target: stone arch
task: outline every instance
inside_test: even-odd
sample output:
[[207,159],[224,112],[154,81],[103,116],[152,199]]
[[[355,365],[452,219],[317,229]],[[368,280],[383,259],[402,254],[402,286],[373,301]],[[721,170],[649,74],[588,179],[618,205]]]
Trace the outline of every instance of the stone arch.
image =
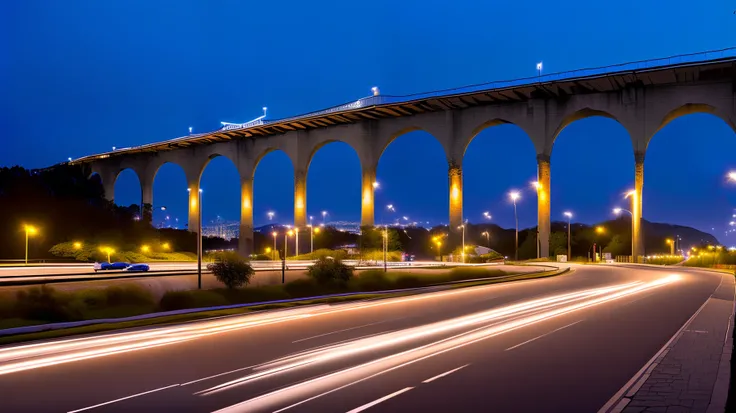
[[584,107],[568,114],[562,118],[558,126],[552,135],[547,148],[545,148],[545,154],[551,156],[554,144],[562,131],[573,123],[580,120],[593,117],[602,117],[614,120],[622,126],[627,132],[632,143],[632,151],[635,147],[632,138],[631,131],[623,122],[620,117],[608,111],[588,107]]
[[[358,151],[355,147],[345,140],[339,139],[325,140],[313,146],[306,165],[305,176],[307,184],[306,188],[310,187],[309,183],[310,175],[312,171],[312,161],[317,153],[324,148],[332,144],[344,144],[341,146],[347,146],[354,155],[354,158],[346,154],[346,158],[349,158],[350,163],[349,167],[351,172],[349,174],[351,178],[350,182],[353,183],[352,178],[355,177],[354,183],[360,188],[361,175],[363,172],[363,162]],[[343,192],[340,196],[348,196],[352,200],[352,187],[346,189],[344,186],[349,184],[345,182],[340,182]],[[360,206],[361,192],[359,189],[355,194],[356,206]],[[357,159],[357,175],[353,175],[353,168]],[[313,200],[316,198],[308,193],[307,200]],[[331,185],[335,185],[335,182],[331,182],[329,188],[334,189]],[[309,201],[305,207],[310,211]],[[324,199],[324,194],[319,198]],[[318,188],[317,192],[322,191]],[[339,181],[340,177],[335,180]]]
[[[387,139],[378,147],[380,149],[376,152],[377,156],[374,157],[374,167],[377,166],[380,160],[385,153],[386,149],[397,139],[402,136],[412,132],[419,131],[425,132],[433,138],[443,149],[445,157],[449,165],[450,160],[448,147],[439,136],[442,136],[436,132],[438,131],[433,132],[427,128],[415,125],[412,125],[403,127],[392,132],[387,135]],[[363,165],[367,167],[369,165]]]
[[457,155],[461,160],[465,156],[467,149],[476,137],[484,130],[493,127],[503,125],[512,125],[516,126],[523,131],[530,140],[532,144],[536,146],[535,141],[531,139],[531,135],[528,130],[518,123],[509,120],[505,118],[491,118],[493,119],[487,120],[480,124],[475,126],[470,129],[469,133],[463,134],[463,141],[460,142]]
[[686,103],[672,109],[663,116],[661,121],[659,121],[656,127],[651,134],[647,137],[646,146],[647,148],[652,138],[667,125],[674,120],[680,117],[698,113],[705,113],[713,115],[726,123],[736,134],[736,124],[727,113],[710,104],[702,103]]
[[114,173],[114,179],[112,184],[113,194],[113,199],[118,198],[114,196],[116,187],[121,174],[127,171],[131,171],[136,178],[140,190],[139,193],[139,200],[135,204],[140,206],[142,203],[142,194],[143,182],[139,172],[136,168],[130,167],[121,167],[116,169]]

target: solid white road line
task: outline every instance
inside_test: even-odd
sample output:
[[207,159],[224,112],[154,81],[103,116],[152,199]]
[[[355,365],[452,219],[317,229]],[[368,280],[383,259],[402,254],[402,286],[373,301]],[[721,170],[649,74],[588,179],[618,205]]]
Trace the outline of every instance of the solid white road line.
[[528,340],[511,347],[507,348],[505,351],[513,350],[514,349],[522,346],[549,335],[583,321],[585,320],[579,320],[577,321],[559,328],[531,339]]
[[467,364],[462,366],[440,374],[429,379],[423,381],[422,383],[429,383],[433,381],[451,374],[463,368],[468,366],[470,364]]
[[305,338],[294,341],[291,343],[296,343],[306,341],[312,339],[326,336],[339,333],[342,332],[353,330],[365,327],[380,324],[385,322],[387,321],[381,321],[379,322],[371,323],[353,327],[335,331],[326,333]]
[[220,377],[225,375],[234,373],[253,368],[254,367],[259,366],[257,365],[253,365],[251,366],[245,367],[229,371],[198,379],[181,384],[181,386],[184,386],[196,383],[214,378]]
[[148,391],[121,398],[106,402],[91,406],[71,411],[66,413],[75,413],[79,412],[93,409],[99,407],[115,403],[121,401],[141,396],[171,388],[181,386],[178,384],[168,386]]
[[363,411],[384,401],[399,395],[408,391],[415,387],[407,387],[403,389],[388,395],[369,403],[363,405],[359,407],[349,411],[346,413],[357,413]]

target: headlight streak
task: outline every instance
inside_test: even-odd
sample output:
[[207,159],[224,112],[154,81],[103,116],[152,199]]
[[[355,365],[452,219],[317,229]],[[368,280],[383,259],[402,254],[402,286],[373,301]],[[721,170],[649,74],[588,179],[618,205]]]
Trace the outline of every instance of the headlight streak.
[[[368,362],[320,376],[253,398],[217,411],[218,412],[240,412],[251,411],[263,408],[274,409],[274,407],[320,391],[325,392],[310,397],[276,411],[273,413],[283,411],[319,397],[399,368],[511,331],[536,323],[558,317],[576,311],[598,305],[672,283],[678,280],[679,276],[669,276],[652,282],[638,283],[625,289],[618,289],[606,295],[597,294],[590,299],[565,306],[554,310],[544,311],[513,320],[479,328],[428,344],[379,358]],[[264,372],[260,372],[210,388],[194,394],[208,395],[234,387],[254,377],[261,377]],[[294,363],[291,368],[301,367],[304,363]],[[275,373],[283,371],[285,366],[275,368]],[[378,335],[374,340],[383,340]]]

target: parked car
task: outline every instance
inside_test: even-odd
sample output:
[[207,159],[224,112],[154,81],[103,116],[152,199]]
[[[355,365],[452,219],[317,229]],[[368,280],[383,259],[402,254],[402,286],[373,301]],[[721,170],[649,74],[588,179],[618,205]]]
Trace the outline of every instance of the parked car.
[[145,272],[149,271],[150,268],[148,264],[133,264],[124,269],[126,270],[124,271],[131,272]]

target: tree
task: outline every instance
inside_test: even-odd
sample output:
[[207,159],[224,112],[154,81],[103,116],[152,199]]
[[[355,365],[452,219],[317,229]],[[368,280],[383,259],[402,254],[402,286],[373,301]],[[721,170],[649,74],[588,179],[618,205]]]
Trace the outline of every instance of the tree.
[[344,283],[350,280],[353,276],[353,267],[346,265],[340,260],[326,257],[322,257],[315,262],[307,271],[307,275],[322,284],[339,283]]
[[[383,245],[384,227],[363,227],[362,232],[362,247],[367,250],[374,249],[383,249]],[[388,228],[388,251],[394,251],[401,250],[402,248],[397,229],[392,228]]]
[[563,232],[553,232],[550,237],[550,255],[554,257],[558,255],[567,255],[567,233]]
[[234,252],[224,252],[218,255],[215,262],[208,264],[207,268],[212,271],[216,278],[230,289],[236,288],[249,283],[254,271],[250,263]]

